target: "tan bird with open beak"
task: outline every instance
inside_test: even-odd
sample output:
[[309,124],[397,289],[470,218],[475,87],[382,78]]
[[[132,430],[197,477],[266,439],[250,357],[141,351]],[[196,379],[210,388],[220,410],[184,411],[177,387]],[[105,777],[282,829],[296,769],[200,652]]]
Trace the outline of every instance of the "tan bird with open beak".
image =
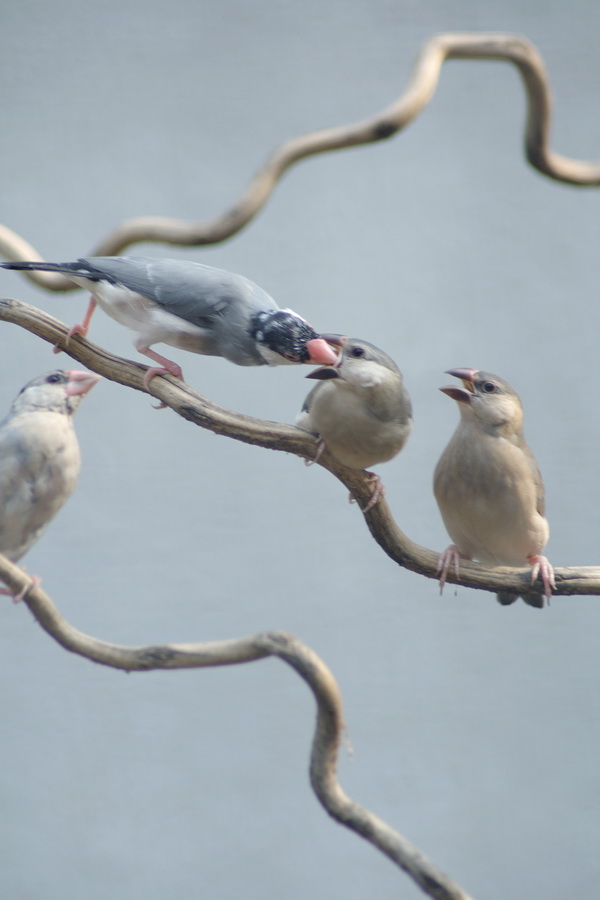
[[[500,377],[474,369],[458,368],[446,372],[462,381],[463,387],[450,386],[439,389],[458,403],[460,423],[435,468],[434,492],[445,525],[454,543],[439,557],[440,590],[452,565],[458,576],[460,559],[474,559],[492,566],[532,566],[531,585],[541,576],[543,590],[522,595],[527,604],[543,608],[544,599],[549,599],[555,585],[553,567],[541,554],[549,538],[549,526],[544,514],[544,486],[537,463],[524,438],[522,406],[519,397],[512,387]],[[498,601],[504,605],[512,604],[520,595],[506,592],[497,594]]]

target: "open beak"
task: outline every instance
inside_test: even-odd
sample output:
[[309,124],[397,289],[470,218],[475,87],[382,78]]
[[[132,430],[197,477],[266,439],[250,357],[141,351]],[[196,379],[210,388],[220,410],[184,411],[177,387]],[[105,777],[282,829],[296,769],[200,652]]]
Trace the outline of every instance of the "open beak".
[[325,380],[340,377],[338,369],[332,366],[327,366],[327,367],[315,369],[304,377],[308,378],[320,380]]
[[308,364],[316,364],[330,366],[335,364],[338,360],[338,353],[329,340],[329,336],[321,336],[321,337],[309,340],[305,345],[309,354]]
[[466,403],[470,403],[475,393],[474,383],[479,370],[467,368],[455,368],[451,370],[447,370],[445,374],[451,375],[460,379],[463,384],[463,389],[456,386],[449,386],[441,387],[439,390],[458,402]]
[[102,378],[98,374],[80,370],[70,370],[67,372],[68,378],[66,392],[68,396],[84,395]]
[[338,370],[341,360],[341,352],[336,352],[331,348],[335,348],[340,351],[348,337],[335,334],[324,334],[318,339],[307,343],[312,360],[312,353],[310,349],[310,345],[321,341],[325,342],[329,352],[333,355],[332,361],[327,360],[325,368],[317,369],[305,376],[312,379],[323,380],[340,377]]

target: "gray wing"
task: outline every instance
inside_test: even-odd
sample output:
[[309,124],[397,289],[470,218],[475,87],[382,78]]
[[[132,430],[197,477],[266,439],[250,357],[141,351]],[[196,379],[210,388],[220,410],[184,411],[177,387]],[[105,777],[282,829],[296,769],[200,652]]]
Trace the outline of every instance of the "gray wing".
[[214,320],[221,317],[231,319],[232,324],[246,322],[253,313],[265,310],[278,309],[277,305],[267,292],[243,276],[199,263],[183,260],[158,259],[139,257],[92,257],[79,260],[82,269],[94,280],[103,278],[117,283],[156,302],[172,313],[200,327],[214,328]]
[[536,510],[541,516],[545,516],[545,490],[542,475],[535,457],[528,445],[524,443],[523,449],[529,464],[536,491]]
[[305,398],[300,412],[296,418],[296,426],[313,434],[318,434],[318,431],[313,424],[311,414],[311,409],[313,398],[323,385],[317,384],[312,389]]

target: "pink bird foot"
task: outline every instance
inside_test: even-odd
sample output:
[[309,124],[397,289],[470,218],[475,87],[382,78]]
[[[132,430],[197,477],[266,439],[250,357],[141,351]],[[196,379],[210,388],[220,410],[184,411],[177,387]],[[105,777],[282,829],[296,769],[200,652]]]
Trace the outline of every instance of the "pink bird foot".
[[439,577],[440,595],[442,595],[448,573],[451,567],[453,566],[456,577],[459,578],[460,566],[460,559],[464,557],[460,553],[456,545],[451,544],[439,555],[437,569],[437,573]]
[[325,442],[322,438],[318,437],[316,438],[317,444],[317,450],[314,459],[305,459],[304,462],[307,467],[316,463],[317,463],[320,457],[324,451],[326,447]]
[[143,381],[144,385],[148,390],[149,381],[157,375],[164,375],[169,374],[178,379],[184,381],[181,367],[173,361],[169,360],[146,348],[140,352],[161,364],[161,367],[149,367],[146,372]]
[[[67,346],[72,336],[79,335],[85,338],[89,330],[90,323],[97,304],[93,297],[91,298],[83,321],[72,326],[67,335],[65,342]],[[52,349],[55,354],[61,352],[62,348],[56,346]]]
[[369,501],[366,506],[362,510],[363,514],[367,512],[374,507],[385,494],[385,488],[379,476],[372,472],[366,472],[373,486],[373,490]]
[[38,587],[41,583],[41,579],[37,576],[32,576],[30,583],[17,594],[15,594],[7,588],[0,587],[0,595],[5,596],[11,596],[15,604],[23,600],[31,590]]
[[[161,364],[161,367],[149,367],[146,371],[143,380],[144,387],[148,390],[150,380],[157,375],[164,375],[169,374],[178,379],[184,381],[182,370],[177,363],[162,356],[149,348],[136,345],[136,349],[143,354]],[[162,402],[153,407],[156,409],[162,409],[167,407],[166,403]]]
[[[367,504],[361,511],[364,513],[368,512],[385,494],[385,489],[379,476],[372,472],[365,472],[369,477],[369,479],[374,485],[371,497]],[[348,502],[353,503],[357,502],[356,498],[350,493],[348,497]]]
[[544,589],[543,596],[549,603],[552,594],[552,590],[556,587],[554,571],[552,566],[546,557],[537,554],[537,556],[528,556],[528,560],[532,567],[531,579],[532,585],[540,574]]

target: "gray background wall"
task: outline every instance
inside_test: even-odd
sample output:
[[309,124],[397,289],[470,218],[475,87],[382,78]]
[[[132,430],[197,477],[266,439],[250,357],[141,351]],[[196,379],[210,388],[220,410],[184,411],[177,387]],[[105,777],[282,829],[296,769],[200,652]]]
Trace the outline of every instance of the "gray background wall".
[[[101,382],[77,415],[85,466],[77,493],[26,561],[70,621],[83,630],[120,643],[211,640],[278,628],[296,633],[324,658],[342,685],[354,758],[342,753],[339,773],[346,792],[402,831],[476,898],[596,898],[598,870],[598,599],[558,598],[543,613],[520,605],[502,610],[489,595],[462,588],[439,597],[434,583],[397,568],[371,541],[359,513],[336,480],[296,459],[221,439],[152,406],[149,397]],[[449,62],[430,108],[392,142],[311,159],[288,173],[258,220],[222,246],[190,250],[141,245],[130,252],[195,259],[246,274],[323,330],[343,331],[378,343],[400,363],[415,405],[415,432],[401,457],[380,469],[395,516],[411,538],[438,550],[448,542],[431,493],[431,471],[457,420],[456,408],[437,390],[448,367],[466,364],[502,374],[519,390],[525,406],[527,435],[545,475],[552,535],[547,554],[557,566],[599,563],[598,444],[600,440],[597,275],[599,192],[552,183],[528,167],[521,153],[524,97],[516,70],[502,63]],[[231,205],[270,150],[292,135],[364,118],[387,105],[404,89],[415,54],[427,36],[446,30],[508,31],[528,35],[545,57],[555,96],[554,149],[583,160],[599,157],[600,6],[590,0],[545,3],[495,0],[241,2],[225,0],[85,4],[4,0],[0,27],[2,222],[22,234],[49,260],[69,260],[85,254],[122,219],[149,213],[207,220]],[[25,608],[5,602],[1,613],[0,881],[11,900],[185,897],[319,898],[416,897],[421,893],[377,852],[327,819],[308,787],[307,763],[315,709],[303,684],[281,664],[267,662],[230,670],[122,675],[68,655],[45,636]],[[261,417],[291,422],[308,388],[302,369],[246,370],[215,360],[175,353],[191,385],[221,404]],[[24,382],[58,363],[46,344],[14,326],[2,325],[0,407],[5,410]],[[2,273],[0,293],[35,303],[69,324],[80,319],[87,301],[82,293],[50,296],[10,273]],[[136,359],[129,332],[98,313],[90,337],[112,351]]]

